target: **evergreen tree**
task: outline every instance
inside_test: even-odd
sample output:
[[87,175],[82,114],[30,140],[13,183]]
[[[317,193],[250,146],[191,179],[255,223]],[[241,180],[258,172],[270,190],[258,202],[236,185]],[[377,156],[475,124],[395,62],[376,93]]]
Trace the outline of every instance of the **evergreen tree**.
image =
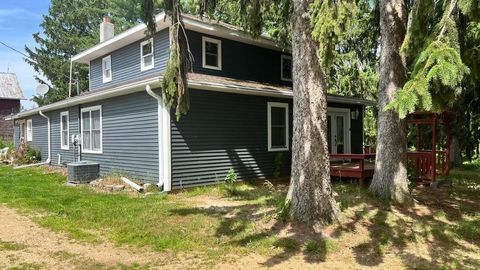
[[406,69],[406,61],[405,56],[400,53],[400,48],[405,37],[407,22],[407,15],[406,4],[404,0],[380,0],[380,31],[381,37],[380,76],[378,104],[379,108],[378,121],[378,132],[376,153],[375,170],[370,189],[376,196],[397,202],[402,203],[410,201],[408,190],[407,177],[407,159],[406,124],[404,120],[400,119],[399,115],[396,111],[390,110],[386,111],[382,109],[392,101],[394,96],[404,85],[407,78]]
[[[290,213],[293,218],[310,224],[323,224],[330,223],[338,219],[339,211],[332,194],[329,171],[329,160],[327,142],[326,112],[327,108],[326,98],[327,88],[325,74],[322,67],[331,64],[338,40],[349,39],[342,36],[342,32],[351,28],[355,20],[353,15],[358,9],[354,1],[340,1],[336,3],[325,1],[296,0],[270,1],[255,0],[230,3],[224,1],[202,0],[198,9],[191,5],[191,1],[187,1],[188,9],[198,11],[211,17],[224,18],[241,26],[256,37],[262,33],[267,32],[282,44],[292,44],[293,63],[294,125],[291,183],[287,197]],[[183,81],[189,69],[183,69],[178,65],[189,58],[178,46],[174,47],[167,70],[171,71],[171,76],[164,78],[164,93],[168,96],[167,103],[177,107],[177,117],[186,111],[179,108],[189,108],[181,104],[189,99],[182,97],[187,93],[188,85]],[[160,6],[171,16],[182,11],[179,0],[166,0],[157,5],[151,0],[143,0],[143,20],[149,25],[153,25],[154,14]],[[182,29],[181,18],[172,23]],[[233,10],[237,11],[238,17],[227,15]],[[181,37],[175,36],[178,42],[182,43]],[[153,33],[155,29],[151,27],[149,32]]]
[[[132,4],[129,0],[52,0],[48,14],[43,16],[41,26],[42,32],[33,34],[34,39],[37,44],[35,48],[25,47],[28,57],[27,61],[40,76],[35,77],[38,82],[51,86],[49,91],[44,97],[36,96],[32,99],[39,105],[44,105],[67,98],[68,94],[70,73],[70,58],[82,51],[99,43],[99,25],[105,15],[112,17],[112,21],[115,25],[115,29],[117,33],[125,30],[138,20],[139,5]],[[78,79],[80,91],[88,90],[88,65],[74,65],[74,80]],[[72,92],[76,93],[76,86],[72,86]]]

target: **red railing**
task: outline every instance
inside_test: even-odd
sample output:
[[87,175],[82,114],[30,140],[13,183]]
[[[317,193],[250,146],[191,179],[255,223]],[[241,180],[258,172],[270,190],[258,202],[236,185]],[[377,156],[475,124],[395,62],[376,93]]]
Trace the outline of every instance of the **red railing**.
[[408,155],[409,160],[414,162],[417,173],[420,180],[426,180],[435,181],[437,175],[448,175],[448,165],[446,151],[438,151],[439,150],[435,151],[435,160],[433,156],[433,151],[422,151],[408,152],[407,157]]

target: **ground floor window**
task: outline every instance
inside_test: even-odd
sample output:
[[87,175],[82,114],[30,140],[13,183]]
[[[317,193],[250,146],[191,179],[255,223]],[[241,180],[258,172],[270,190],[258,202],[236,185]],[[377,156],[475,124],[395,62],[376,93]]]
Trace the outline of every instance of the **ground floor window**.
[[102,110],[101,106],[96,106],[92,107],[84,108],[81,111],[81,123],[82,145],[82,151],[86,153],[102,153]]
[[61,149],[66,150],[70,149],[69,148],[69,113],[67,110],[66,112],[62,112],[60,115],[61,121],[60,120],[61,130]]
[[288,107],[288,103],[268,102],[268,151],[287,151],[289,148],[289,130]]
[[32,119],[28,119],[26,122],[26,140],[28,141],[32,141],[33,139],[33,126]]

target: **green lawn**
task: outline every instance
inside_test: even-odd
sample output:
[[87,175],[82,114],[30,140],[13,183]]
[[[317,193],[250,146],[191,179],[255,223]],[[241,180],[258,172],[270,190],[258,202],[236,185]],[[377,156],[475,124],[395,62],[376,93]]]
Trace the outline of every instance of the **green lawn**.
[[69,234],[72,238],[91,243],[110,241],[120,245],[145,246],[156,251],[197,252],[207,260],[217,262],[229,254],[246,255],[255,253],[273,260],[284,260],[297,255],[305,256],[305,262],[315,261],[329,263],[344,262],[346,267],[393,265],[399,268],[408,267],[420,269],[439,268],[451,269],[460,268],[480,269],[480,169],[473,169],[453,172],[451,176],[455,188],[417,188],[412,194],[418,202],[415,207],[406,208],[388,205],[373,198],[365,191],[350,183],[334,184],[334,189],[344,217],[343,223],[326,227],[323,232],[331,237],[324,239],[300,224],[294,224],[286,234],[287,224],[277,219],[277,207],[285,197],[286,185],[239,184],[237,195],[231,196],[223,186],[197,188],[179,192],[134,197],[123,194],[103,194],[94,192],[88,187],[69,187],[64,185],[65,177],[55,173],[46,173],[40,168],[16,170],[0,165],[0,202],[23,212],[43,227]]

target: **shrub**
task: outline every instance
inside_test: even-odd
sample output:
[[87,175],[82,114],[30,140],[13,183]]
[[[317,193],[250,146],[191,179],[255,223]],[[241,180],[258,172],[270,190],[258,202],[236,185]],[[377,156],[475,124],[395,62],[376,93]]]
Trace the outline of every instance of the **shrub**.
[[18,162],[21,164],[30,164],[40,162],[42,158],[41,157],[41,153],[40,151],[29,146],[27,146],[24,156],[19,159]]
[[285,222],[289,220],[290,216],[290,202],[287,202],[284,197],[283,199],[278,200],[277,204],[276,213],[276,218],[281,221]]
[[225,178],[225,182],[227,185],[227,190],[228,190],[230,194],[235,195],[237,192],[236,188],[235,183],[237,180],[237,174],[236,174],[234,169],[232,168],[230,168]]

